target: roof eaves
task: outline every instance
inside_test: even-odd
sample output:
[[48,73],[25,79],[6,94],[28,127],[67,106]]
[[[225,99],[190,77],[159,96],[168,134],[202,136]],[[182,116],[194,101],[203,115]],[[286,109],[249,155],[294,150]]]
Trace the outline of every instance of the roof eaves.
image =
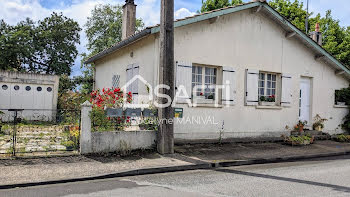
[[129,45],[129,44],[138,40],[152,33],[150,28],[146,28],[140,32],[133,35],[126,39],[119,42],[113,46],[104,50],[101,52],[91,57],[83,63],[85,64],[89,64],[92,63],[97,60],[108,55],[125,46]]
[[286,25],[295,32],[303,39],[314,48],[321,54],[323,55],[336,65],[342,70],[345,71],[348,76],[349,79],[350,77],[350,70],[334,57],[323,48],[314,41],[299,29],[286,19],[271,7],[267,4],[264,3],[263,6],[271,13],[281,22]]
[[[223,8],[203,13],[185,18],[186,19],[180,19],[175,21],[174,24],[174,28],[178,27],[202,21],[224,15],[244,10],[248,9],[262,5],[262,3],[260,2],[251,2],[253,3],[240,4],[240,5]],[[152,34],[156,33],[160,31],[160,27],[161,26],[158,25],[151,27],[151,32]]]

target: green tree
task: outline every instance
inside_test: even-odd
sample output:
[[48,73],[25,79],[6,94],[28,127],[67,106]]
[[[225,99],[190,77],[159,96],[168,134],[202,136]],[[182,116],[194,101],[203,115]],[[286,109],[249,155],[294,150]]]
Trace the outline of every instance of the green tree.
[[242,0],[232,0],[231,2],[228,0],[207,0],[205,1],[204,1],[201,8],[201,12],[205,12],[209,11],[226,7],[233,5],[243,4]]
[[[320,29],[323,35],[323,47],[331,54],[344,64],[350,67],[350,27],[345,28],[340,25],[338,20],[334,19],[331,14],[331,10],[328,10],[323,18],[319,13],[314,18],[312,12],[308,13],[309,21],[308,32],[313,31],[316,23],[320,23]],[[307,15],[307,11],[303,9],[304,6],[302,1],[298,0],[271,0],[267,3],[273,8],[298,28],[306,33],[305,20]],[[206,0],[202,6],[202,12],[208,11],[229,6],[229,0]],[[231,4],[238,4],[243,2],[237,0],[233,0]]]
[[10,70],[25,71],[36,73],[55,74],[61,75],[62,74],[70,75],[71,71],[71,68],[78,53],[76,46],[80,41],[79,31],[81,30],[77,22],[64,16],[61,14],[54,13],[50,16],[36,23],[29,19],[19,22],[16,26],[11,26],[5,23],[5,21],[0,21],[0,47],[1,51],[6,51],[6,53],[0,53],[0,69]]
[[[294,3],[289,0],[271,0],[270,2],[269,0],[269,5],[282,15],[289,21],[301,30],[305,32],[306,28],[305,27],[305,20],[307,15],[307,11],[303,9],[303,2],[299,2],[299,0],[294,0]],[[314,13],[309,13],[309,17],[310,16]]]
[[[323,42],[322,46],[331,54],[336,57],[339,61],[348,66],[350,66],[350,32],[349,27],[345,28],[340,25],[338,20],[337,20],[332,17],[331,10],[328,10],[323,18],[319,13],[314,17],[312,17],[313,13],[309,13],[309,24],[308,32],[313,31],[316,23],[320,23],[320,30],[323,35]],[[306,28],[305,27],[306,10],[303,10],[303,3],[296,0],[293,3],[289,0],[271,0],[268,4],[291,22],[297,27],[305,32]]]
[[[91,13],[91,17],[88,17],[88,21],[85,25],[86,30],[85,31],[88,41],[87,48],[90,53],[88,54],[82,53],[83,61],[107,48],[108,48],[121,41],[122,33],[122,17],[123,15],[122,6],[118,5],[114,5],[108,4],[104,5],[100,4],[100,5],[95,6]],[[84,70],[82,76],[76,77],[74,79],[75,82],[81,85],[80,89],[82,93],[91,93],[93,86],[93,73],[94,65],[84,65]],[[141,31],[144,27],[144,22],[140,19],[136,19],[136,31]]]
[[36,36],[38,41],[37,45],[38,49],[36,55],[37,58],[33,61],[37,66],[34,71],[40,70],[45,73],[50,74],[57,74],[59,75],[64,74],[71,75],[71,68],[78,54],[76,44],[80,44],[80,37],[79,33],[81,30],[78,23],[72,19],[66,17],[61,14],[53,13],[52,15],[39,22],[37,29],[37,34]]
[[66,92],[68,91],[72,91],[77,87],[77,83],[71,78],[67,75],[62,75],[60,76],[59,87],[59,91],[58,89],[59,95],[61,95]]
[[[88,40],[87,49],[92,53],[89,56],[93,55],[105,49],[110,47],[121,40],[122,30],[122,17],[123,13],[121,5],[112,5],[108,4],[104,5],[100,4],[100,5],[95,6],[91,13],[91,17],[88,17],[88,21],[85,25],[86,29],[85,32],[87,36]],[[136,31],[143,29],[144,25],[141,19],[137,19],[136,24]]]
[[0,50],[4,52],[0,54],[0,69],[5,70],[9,70],[20,71],[25,70],[24,64],[28,64],[30,57],[34,55],[34,51],[35,49],[33,36],[35,35],[34,22],[27,18],[26,20],[19,23],[15,26],[10,26],[3,20],[0,21]]
[[[80,76],[74,77],[73,80],[75,84],[79,84],[80,86],[80,92],[83,94],[88,94],[92,92],[93,90],[93,75],[94,65],[86,65],[81,67],[83,69],[82,71],[82,75]],[[83,63],[82,64],[83,66]]]
[[328,10],[325,16],[321,17],[319,13],[316,17],[310,19],[310,24],[311,28],[315,27],[315,24],[318,23],[320,24],[320,30],[323,35],[323,46],[328,52],[334,56],[345,65],[350,66],[350,27],[345,28],[340,25],[340,21],[333,18],[330,10]]
[[231,5],[236,5],[243,4],[243,1],[241,0],[232,0]]

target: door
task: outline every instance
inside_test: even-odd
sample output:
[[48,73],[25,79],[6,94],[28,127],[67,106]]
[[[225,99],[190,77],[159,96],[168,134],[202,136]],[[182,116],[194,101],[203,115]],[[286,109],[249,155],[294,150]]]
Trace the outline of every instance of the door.
[[301,78],[300,85],[300,90],[299,109],[299,120],[302,121],[307,121],[307,125],[310,125],[310,120],[311,110],[310,106],[311,102],[311,79],[309,78]]

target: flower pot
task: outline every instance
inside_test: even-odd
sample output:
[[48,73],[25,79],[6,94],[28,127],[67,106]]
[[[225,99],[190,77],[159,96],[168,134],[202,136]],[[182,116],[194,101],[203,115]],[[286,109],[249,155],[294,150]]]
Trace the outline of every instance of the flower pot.
[[277,104],[275,102],[271,102],[261,101],[260,100],[259,105],[266,106],[274,106]]
[[344,102],[338,102],[337,100],[336,104],[340,106],[345,106],[347,104]]
[[300,133],[304,131],[303,128],[304,130],[304,126],[303,125],[299,125],[299,131]]
[[213,104],[214,102],[214,100],[212,99],[205,99],[204,95],[203,97],[196,97],[195,101],[196,101],[197,104]]
[[320,131],[321,132],[322,131],[322,127],[320,125],[316,127],[315,128],[316,131]]

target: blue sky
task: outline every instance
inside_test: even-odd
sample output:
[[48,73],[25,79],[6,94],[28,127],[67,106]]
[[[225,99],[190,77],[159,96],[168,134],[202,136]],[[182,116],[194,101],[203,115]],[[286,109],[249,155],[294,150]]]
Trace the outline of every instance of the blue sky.
[[[77,21],[82,27],[86,22],[86,20],[95,5],[108,3],[113,4],[123,4],[126,0],[0,0],[0,19],[4,19],[7,23],[14,24],[28,17],[32,18],[34,20],[38,20],[50,15],[54,11],[61,12],[68,17],[72,18]],[[350,0],[310,0],[310,11],[324,15],[327,10],[331,9],[334,17],[340,20],[342,26],[350,26]],[[160,0],[135,0],[137,7],[137,17],[142,18],[147,26],[159,23],[160,11]],[[195,14],[196,11],[200,10],[202,0],[175,0],[175,17],[180,18]],[[81,32],[81,44],[77,47],[80,53],[86,52],[86,38],[83,32]],[[77,75],[81,74],[80,63],[80,57],[78,57],[73,68],[73,75]],[[298,1],[306,2],[306,0],[300,0]],[[244,0],[244,2],[248,2],[250,0]]]

